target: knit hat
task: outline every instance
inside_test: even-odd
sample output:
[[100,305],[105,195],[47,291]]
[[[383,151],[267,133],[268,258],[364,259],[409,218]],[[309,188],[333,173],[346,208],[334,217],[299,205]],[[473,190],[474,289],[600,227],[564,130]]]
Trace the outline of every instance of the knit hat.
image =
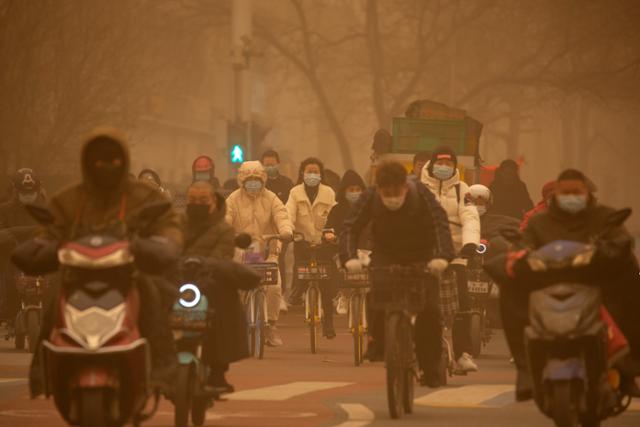
[[446,159],[451,160],[454,164],[454,168],[457,168],[457,156],[455,152],[451,147],[443,145],[438,147],[432,152],[431,159],[428,165],[428,171],[430,176],[433,176],[433,168],[435,164],[438,160]]

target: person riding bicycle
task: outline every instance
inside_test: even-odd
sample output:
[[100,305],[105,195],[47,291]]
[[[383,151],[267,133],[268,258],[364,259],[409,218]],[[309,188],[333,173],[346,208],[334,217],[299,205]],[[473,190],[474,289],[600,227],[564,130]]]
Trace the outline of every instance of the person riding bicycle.
[[[246,161],[239,167],[237,179],[240,188],[231,193],[227,199],[227,205],[226,222],[232,226],[239,233],[247,233],[262,246],[264,246],[263,236],[277,234],[287,237],[293,236],[293,228],[287,210],[276,194],[266,189],[265,184],[268,178],[264,166],[258,161]],[[277,334],[276,326],[279,316],[281,297],[281,276],[277,286],[267,286],[267,319],[269,324],[266,333],[266,344],[273,346],[279,346],[283,345],[282,339]],[[267,262],[278,263],[278,258],[281,248],[280,242],[270,245]],[[268,248],[261,247],[261,252]]]
[[424,166],[421,180],[431,191],[447,213],[455,249],[459,255],[451,264],[450,269],[456,274],[459,306],[459,311],[455,318],[452,329],[454,357],[457,362],[457,370],[463,372],[477,371],[478,367],[471,356],[472,350],[471,323],[471,300],[468,289],[467,276],[467,259],[475,255],[477,246],[480,242],[480,222],[478,212],[467,197],[469,189],[468,185],[460,179],[460,174],[457,168],[457,155],[449,146],[442,146],[433,150],[431,160]]
[[[286,206],[295,231],[303,235],[305,242],[294,242],[294,256],[296,265],[304,262],[310,258],[309,244],[316,245],[323,243],[323,234],[330,211],[336,204],[334,191],[329,186],[322,183],[324,176],[324,164],[317,158],[307,158],[301,164],[299,170],[298,185],[292,188]],[[321,288],[323,308],[323,336],[332,339],[336,336],[333,324],[333,309],[332,300],[335,293],[332,289],[328,289],[332,281],[326,281]],[[291,297],[292,304],[296,304],[305,290],[302,283],[298,280],[297,275],[294,275]],[[330,250],[320,251],[320,256],[330,263],[331,255]]]
[[170,191],[164,187],[159,175],[156,171],[152,169],[146,168],[139,173],[137,179],[150,185],[151,185],[159,191],[170,200],[172,200],[172,196]]
[[[93,233],[109,233],[124,239],[134,238],[126,225],[130,215],[146,205],[165,202],[166,198],[150,186],[130,177],[130,159],[125,137],[116,130],[107,128],[95,129],[86,140],[81,152],[82,181],[51,197],[49,208],[54,218],[53,224],[42,231],[42,237],[26,242],[15,251],[12,259],[17,266],[25,271],[35,269],[54,271],[58,268],[57,249],[62,240],[71,240]],[[136,259],[136,266],[142,273],[137,281],[142,303],[139,319],[139,327],[142,335],[148,339],[151,348],[152,366],[152,379],[165,387],[169,386],[177,364],[174,342],[168,323],[168,317],[162,309],[161,298],[158,282],[166,272],[158,269],[158,265],[169,268],[173,265],[170,261],[177,260],[183,241],[178,215],[170,207],[167,212],[147,225],[150,237],[142,238],[138,237],[132,240],[132,251]],[[56,285],[53,287],[50,302],[45,306],[39,343],[44,339],[48,339],[54,324],[54,303],[58,301]],[[40,375],[38,351],[35,352],[30,373],[30,382],[32,397],[42,393],[42,379]]]
[[16,269],[10,262],[11,251],[20,243],[32,237],[37,227],[37,223],[25,209],[25,204],[41,204],[46,202],[46,197],[39,178],[31,168],[21,168],[15,172],[12,178],[13,195],[11,199],[0,206],[0,264],[2,271],[2,283],[1,310],[4,317],[14,320],[20,309],[20,300],[16,286]]
[[[431,192],[423,184],[409,181],[404,167],[398,162],[383,162],[376,170],[376,187],[368,188],[359,198],[344,223],[344,229],[340,236],[340,261],[348,271],[355,272],[362,270],[363,266],[358,257],[358,242],[366,227],[371,224],[372,240],[371,267],[381,267],[395,265],[427,264],[427,270],[436,276],[444,272],[455,255],[446,213]],[[421,384],[436,387],[440,385],[439,367],[442,349],[442,328],[438,292],[428,298],[426,306],[416,319],[416,350],[420,367],[424,374],[421,379]],[[371,310],[369,314],[369,343],[365,358],[372,361],[381,360],[384,354],[384,312]]]
[[[521,244],[527,249],[509,254],[506,270],[502,259],[499,271],[494,271],[493,275],[501,286],[501,296],[500,301],[505,335],[517,368],[516,398],[519,402],[532,398],[532,386],[527,367],[524,342],[524,330],[528,322],[529,293],[532,288],[526,280],[520,279],[521,273],[525,268],[527,251],[538,249],[556,240],[564,240],[588,243],[593,241],[594,237],[606,230],[606,221],[615,210],[598,203],[592,193],[590,180],[580,171],[569,169],[559,175],[549,208],[532,218],[523,233]],[[637,260],[632,252],[633,240],[623,226],[610,230],[598,243],[594,257],[601,263],[593,283],[602,285],[603,302],[629,342],[632,357],[636,366],[631,366],[632,376],[640,373],[640,312],[637,308],[637,303],[640,299],[640,273]],[[503,276],[503,268],[510,277]],[[638,393],[637,385],[633,393]],[[495,269],[489,267],[490,272]]]

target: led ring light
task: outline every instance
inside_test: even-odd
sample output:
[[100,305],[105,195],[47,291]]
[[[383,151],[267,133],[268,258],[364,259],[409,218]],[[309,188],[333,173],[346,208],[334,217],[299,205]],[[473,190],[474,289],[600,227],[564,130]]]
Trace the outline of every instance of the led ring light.
[[181,295],[182,294],[187,291],[192,291],[195,295],[192,301],[188,301],[182,298],[179,299],[179,304],[186,308],[192,308],[198,305],[201,299],[201,292],[197,286],[193,284],[185,284],[180,287],[179,291]]
[[477,252],[479,254],[484,254],[486,253],[488,248],[486,247],[488,246],[483,243],[481,243],[478,245]]

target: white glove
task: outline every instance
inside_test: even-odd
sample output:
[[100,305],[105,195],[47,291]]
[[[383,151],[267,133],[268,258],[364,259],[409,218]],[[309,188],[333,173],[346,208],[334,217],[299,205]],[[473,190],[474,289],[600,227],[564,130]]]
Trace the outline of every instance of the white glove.
[[434,258],[436,259],[432,259],[427,265],[427,268],[430,274],[438,276],[442,274],[448,267],[449,266],[449,262],[447,260],[439,258]]
[[354,258],[349,260],[345,263],[345,267],[348,272],[353,273],[357,273],[362,271],[363,270],[363,266],[359,259]]

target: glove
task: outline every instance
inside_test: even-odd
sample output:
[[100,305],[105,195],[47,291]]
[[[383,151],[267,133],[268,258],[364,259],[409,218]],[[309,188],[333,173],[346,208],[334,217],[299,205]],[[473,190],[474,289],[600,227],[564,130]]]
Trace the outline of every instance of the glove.
[[477,246],[476,244],[472,243],[467,243],[469,244],[464,245],[460,252],[460,256],[467,259],[471,258],[476,254]]
[[170,268],[175,266],[180,256],[179,248],[165,237],[156,235],[146,238],[137,238],[131,242],[131,250],[135,258],[135,265],[142,272],[150,274],[157,274]]
[[363,271],[363,266],[359,259],[354,258],[349,260],[345,263],[345,267],[349,273],[357,273]]
[[48,274],[57,270],[59,266],[58,254],[59,242],[38,238],[28,240],[17,247],[12,253],[11,260],[20,270],[29,275],[35,276]]
[[441,275],[448,268],[449,264],[447,260],[440,258],[435,258],[430,261],[427,265],[427,269],[430,274],[437,276]]

